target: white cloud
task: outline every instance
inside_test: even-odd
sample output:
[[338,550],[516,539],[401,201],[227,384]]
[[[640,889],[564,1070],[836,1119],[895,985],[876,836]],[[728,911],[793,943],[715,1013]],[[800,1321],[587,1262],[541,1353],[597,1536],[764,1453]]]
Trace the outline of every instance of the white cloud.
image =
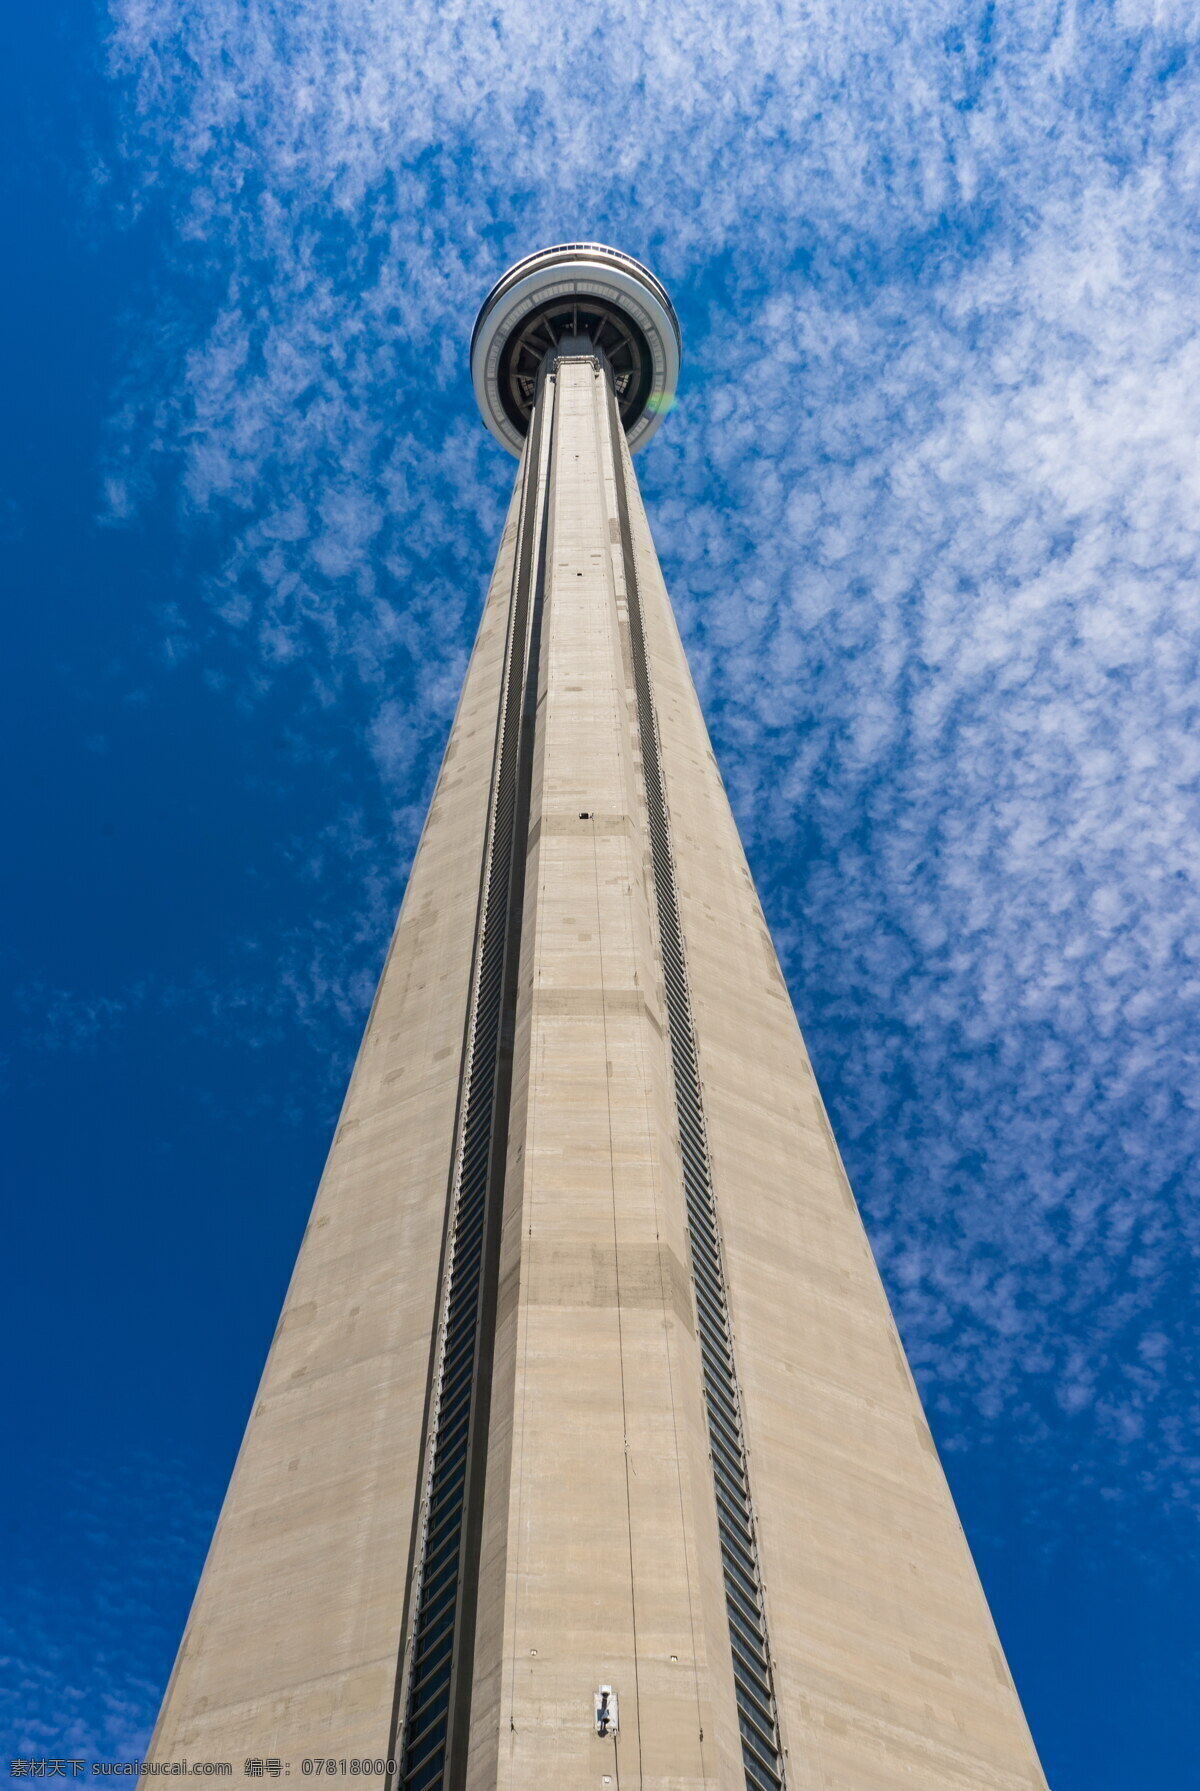
[[[1197,1157],[1197,884],[1200,293],[1194,199],[1200,152],[1194,9],[750,4],[576,9],[319,0],[287,10],[253,0],[113,0],[112,59],[124,113],[126,202],[173,218],[176,313],[134,359],[109,451],[112,519],[131,514],[153,478],[171,478],[187,515],[217,525],[226,553],[209,612],[187,618],[197,640],[218,627],[244,641],[244,694],[297,669],[318,701],[351,703],[364,754],[397,795],[396,839],[411,845],[495,540],[508,472],[471,417],[463,356],[475,304],[506,260],[547,240],[594,234],[646,255],[677,290],[687,327],[683,399],[641,469],[726,772],[911,1345],[951,1437],[984,1415],[1044,1440],[1065,1420],[1086,1478],[1131,1455],[1151,1482],[1174,1490],[1193,1474],[1192,1401],[1173,1309],[1198,1240],[1181,1187]],[[296,1007],[351,1013],[372,941],[295,975]]]
[[62,1469],[55,1547],[46,1555],[56,1576],[49,1586],[28,1571],[7,1589],[0,1625],[0,1727],[6,1759],[136,1761],[144,1755],[177,1637],[164,1625],[182,1624],[216,1514],[220,1488],[205,1481],[192,1464],[140,1453],[129,1460]]

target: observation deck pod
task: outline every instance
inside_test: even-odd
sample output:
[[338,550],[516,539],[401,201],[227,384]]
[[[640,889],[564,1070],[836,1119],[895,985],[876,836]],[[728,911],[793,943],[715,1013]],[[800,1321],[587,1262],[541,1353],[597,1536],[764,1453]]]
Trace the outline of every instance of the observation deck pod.
[[471,370],[475,395],[485,426],[510,453],[520,456],[547,357],[560,353],[601,353],[611,371],[620,415],[631,450],[636,451],[650,438],[673,401],[680,367],[681,337],[677,317],[665,289],[650,271],[632,257],[602,244],[574,243],[545,249],[519,260],[502,276],[483,302],[471,339]]

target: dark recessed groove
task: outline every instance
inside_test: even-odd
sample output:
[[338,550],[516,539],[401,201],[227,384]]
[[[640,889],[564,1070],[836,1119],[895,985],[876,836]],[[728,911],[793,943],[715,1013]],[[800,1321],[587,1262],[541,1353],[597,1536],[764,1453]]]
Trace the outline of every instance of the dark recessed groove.
[[[629,519],[629,504],[618,410],[610,393],[609,412],[636,699],[662,968],[673,1064],[678,1127],[719,1534],[726,1579],[727,1610],[746,1783],[757,1791],[783,1791],[785,1775],[776,1716],[757,1554],[751,1517],[752,1507],[728,1317],[728,1311],[674,869],[639,586]],[[750,1630],[754,1647],[734,1643]],[[731,1502],[726,1486],[730,1481],[736,1498]]]
[[460,1083],[456,1147],[450,1188],[439,1344],[429,1397],[421,1514],[415,1531],[407,1667],[397,1688],[397,1771],[392,1791],[458,1791],[465,1781],[494,1342],[497,1276],[512,1077],[512,1055],[521,933],[543,594],[544,539],[548,507],[540,478],[545,406],[538,406],[527,450],[496,741],[469,1013]]

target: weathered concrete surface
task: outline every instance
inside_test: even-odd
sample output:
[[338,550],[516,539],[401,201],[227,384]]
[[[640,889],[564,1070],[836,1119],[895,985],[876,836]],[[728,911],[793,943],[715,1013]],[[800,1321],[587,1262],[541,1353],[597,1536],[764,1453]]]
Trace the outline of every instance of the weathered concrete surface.
[[[542,403],[553,407],[544,613],[467,1779],[471,1791],[723,1791],[744,1784],[690,1271],[632,667],[627,594],[603,375],[590,359],[561,362]],[[630,466],[625,466],[734,1329],[768,1626],[792,1791],[1030,1791],[1044,1782],[846,1183],[706,735]],[[387,1757],[414,1508],[498,695],[514,521],[511,517],[454,734],[316,1207],[155,1739],[157,1758]],[[592,1694],[613,1685],[622,1715],[619,1736],[602,1742],[592,1731]]]
[[[598,1786],[606,1771],[615,1783],[683,1790],[738,1782],[739,1747],[698,1361],[650,871],[603,375],[588,361],[559,362],[551,453],[551,520],[537,763],[534,775],[512,1122],[469,1784],[474,1789]],[[617,1739],[603,1742],[592,1733],[593,1692],[604,1683],[618,1691],[621,1725]]]
[[641,507],[633,529],[650,646],[675,859],[726,1267],[782,1736],[793,1788],[856,1791],[1026,1791],[1044,1781],[831,1133],[715,763]]

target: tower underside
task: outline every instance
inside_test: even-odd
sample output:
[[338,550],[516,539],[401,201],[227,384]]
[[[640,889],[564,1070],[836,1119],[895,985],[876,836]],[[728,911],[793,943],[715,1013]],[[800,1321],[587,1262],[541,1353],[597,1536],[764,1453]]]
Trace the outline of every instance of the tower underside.
[[604,356],[553,357],[536,399],[503,541],[450,742],[337,1132],[152,1746],[158,1760],[248,1758],[393,1760],[396,1786],[563,1791],[605,1785],[676,1791],[746,1786],[858,1791],[1009,1791],[1045,1785],[834,1144],[718,773],[652,546]]

